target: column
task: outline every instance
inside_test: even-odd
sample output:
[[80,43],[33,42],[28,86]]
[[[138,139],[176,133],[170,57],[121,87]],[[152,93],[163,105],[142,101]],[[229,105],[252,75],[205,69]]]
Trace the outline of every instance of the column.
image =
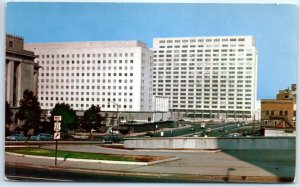
[[13,88],[14,72],[14,61],[10,61],[12,60],[8,61],[8,63],[6,63],[6,100],[11,106],[13,103]]

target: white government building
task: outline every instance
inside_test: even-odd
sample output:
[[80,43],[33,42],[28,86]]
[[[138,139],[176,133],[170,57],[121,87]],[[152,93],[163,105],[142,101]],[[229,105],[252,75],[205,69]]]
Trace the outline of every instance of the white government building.
[[148,49],[146,45],[139,41],[86,42],[54,43],[43,43],[25,44],[25,49],[32,51],[38,56],[35,60],[41,67],[39,71],[38,95],[42,109],[50,111],[56,103],[69,103],[74,110],[86,110],[93,104],[100,106],[102,111],[147,112],[171,111],[170,115],[164,115],[176,119],[184,117],[199,118],[238,119],[251,118],[255,110],[255,106],[257,90],[257,51],[254,38],[250,36],[226,36],[222,37],[204,37],[158,38],[153,39],[153,50]]
[[153,38],[154,63],[153,72],[153,96],[168,97],[173,118],[184,117],[199,118],[240,119],[251,118],[255,110],[255,106],[257,94],[257,50],[255,46],[255,39],[251,36],[220,36],[216,37],[191,37],[169,38]]
[[38,56],[35,60],[40,66],[39,72],[38,93],[38,97],[41,104],[41,109],[49,111],[53,109],[56,103],[67,103],[75,110],[87,110],[92,104],[100,106],[102,111],[152,111],[152,101],[153,97],[152,92],[152,65],[153,67],[152,51],[147,48],[146,44],[139,41],[112,41],[110,42],[81,42],[59,43],[34,43],[25,45],[25,49],[33,51]]

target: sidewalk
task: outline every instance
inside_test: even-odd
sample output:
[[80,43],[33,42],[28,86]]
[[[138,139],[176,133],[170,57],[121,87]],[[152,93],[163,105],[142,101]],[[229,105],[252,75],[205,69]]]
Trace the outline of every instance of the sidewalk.
[[[141,151],[115,150],[103,148],[95,145],[60,145],[59,149],[74,151],[116,154],[143,155],[167,155],[180,157],[180,159],[168,162],[145,166],[124,164],[92,163],[88,162],[67,160],[59,161],[56,168],[53,160],[38,158],[30,158],[11,155],[5,155],[5,161],[8,163],[14,163],[21,164],[33,167],[42,167],[54,169],[60,169],[82,172],[105,173],[115,175],[142,176],[164,177],[178,179],[206,180],[232,182],[265,182],[269,183],[280,182],[292,182],[295,174],[295,160],[292,153],[280,153],[280,151],[268,152],[260,151],[259,156],[255,150],[248,150],[243,153],[234,151],[214,151],[210,152],[206,151],[187,152],[153,151]],[[54,149],[53,145],[44,147]]]

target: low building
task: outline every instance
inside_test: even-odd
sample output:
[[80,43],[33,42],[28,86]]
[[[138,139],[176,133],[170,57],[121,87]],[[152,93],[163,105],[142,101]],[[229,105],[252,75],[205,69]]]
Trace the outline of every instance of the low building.
[[262,125],[266,127],[290,128],[295,128],[296,126],[296,86],[297,85],[293,84],[292,89],[280,90],[278,94],[277,95],[277,99],[265,99],[261,100],[261,117]]

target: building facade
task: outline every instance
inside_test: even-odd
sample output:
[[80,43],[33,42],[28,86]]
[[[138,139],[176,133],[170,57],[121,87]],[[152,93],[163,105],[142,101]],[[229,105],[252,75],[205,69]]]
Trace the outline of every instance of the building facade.
[[152,109],[152,51],[147,48],[146,44],[138,41],[117,41],[113,42],[83,42],[61,43],[44,43],[26,44],[26,49],[34,51],[38,58],[34,59],[41,66],[39,80],[38,94],[42,109],[49,111],[53,109],[56,103],[67,103],[75,110],[87,110],[92,104],[100,106],[102,111],[151,111]]
[[261,115],[262,125],[266,127],[270,127],[291,128],[295,128],[296,126],[296,85],[292,83],[291,89],[282,90],[281,89],[277,95],[276,99],[265,99],[261,100]]
[[[17,112],[19,108],[19,102],[23,97],[23,92],[27,89],[31,91],[37,96],[38,80],[38,64],[33,61],[36,57],[32,51],[24,50],[24,39],[21,37],[7,34],[6,37],[6,80],[5,84],[6,88],[6,100],[10,106],[13,110],[13,114]],[[15,118],[13,116],[13,120],[16,124]]]
[[257,96],[257,59],[258,53],[255,44],[255,39],[251,36],[228,36],[224,37],[193,37],[171,38],[155,38],[153,41],[154,62],[153,83],[153,96],[168,97],[170,102],[170,108],[173,117],[187,117],[229,119],[229,118],[240,119],[251,119],[255,109],[255,104]]

